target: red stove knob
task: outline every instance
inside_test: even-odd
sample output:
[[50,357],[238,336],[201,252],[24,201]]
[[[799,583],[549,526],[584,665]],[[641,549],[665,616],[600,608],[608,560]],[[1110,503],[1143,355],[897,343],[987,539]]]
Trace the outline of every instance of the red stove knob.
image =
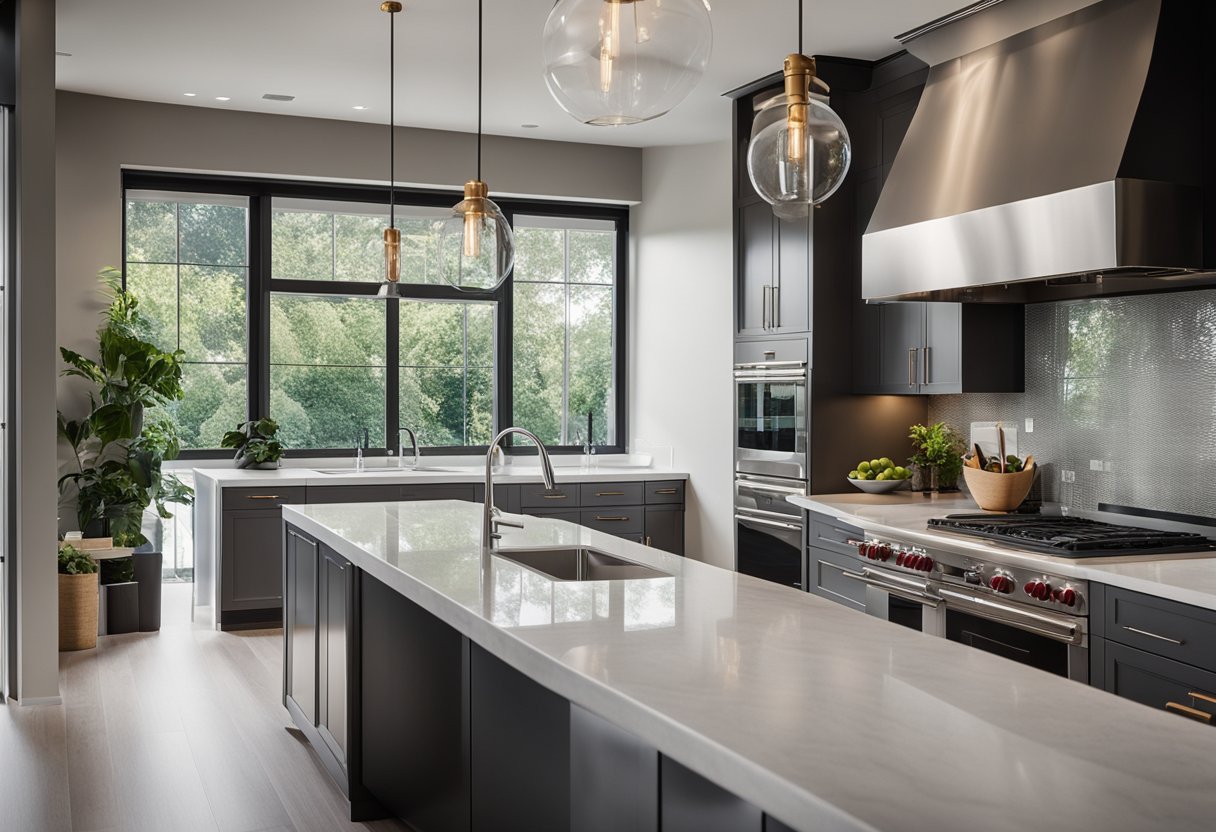
[[856,547],[859,557],[865,558],[869,549],[869,544],[865,542],[859,542]]
[[1005,594],[1012,592],[1013,588],[1013,581],[1008,576],[998,575],[992,578],[989,585],[995,591]]
[[878,557],[879,548],[879,544],[875,543],[871,543],[868,548],[867,553],[868,559],[872,560],[876,560]]
[[1077,599],[1075,590],[1071,588],[1065,588],[1060,594],[1059,601],[1070,608],[1075,605]]
[[1047,600],[1053,597],[1050,584],[1046,582],[1037,580],[1032,580],[1025,585],[1024,590],[1027,595],[1039,600]]
[[1031,580],[1026,583],[1023,588],[1026,595],[1034,597],[1037,583],[1037,581]]
[[891,546],[887,545],[883,545],[881,549],[880,554],[881,560],[885,562],[889,560],[892,556],[894,552]]
[[928,556],[924,556],[918,568],[923,571],[928,572],[932,570],[934,565],[934,560]]
[[896,560],[896,564],[900,566],[905,566],[907,562],[908,557],[907,553],[902,550],[900,550],[897,555]]
[[903,564],[908,568],[916,570],[920,570],[920,564],[923,560],[923,556],[918,554],[910,554]]

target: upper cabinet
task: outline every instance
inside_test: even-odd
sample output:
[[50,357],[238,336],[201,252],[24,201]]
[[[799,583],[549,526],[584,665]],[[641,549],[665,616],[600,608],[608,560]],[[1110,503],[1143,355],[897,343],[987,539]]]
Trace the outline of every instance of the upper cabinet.
[[769,203],[759,201],[739,206],[737,210],[737,332],[741,335],[806,332],[810,330],[811,312],[811,218],[796,220],[777,220]]

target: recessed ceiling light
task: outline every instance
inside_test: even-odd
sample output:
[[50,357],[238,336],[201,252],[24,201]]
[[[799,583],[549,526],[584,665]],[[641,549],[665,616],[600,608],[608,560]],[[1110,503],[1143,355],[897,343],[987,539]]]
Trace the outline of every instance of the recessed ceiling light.
[[535,129],[539,127],[539,124],[525,123],[520,125],[522,129]]
[[186,92],[182,94],[186,97],[196,97],[197,95],[196,93],[190,92]]
[[220,101],[226,101],[224,102],[231,100],[230,97],[224,96],[216,96],[215,100]]
[[353,108],[355,110],[362,111],[367,109],[367,107],[363,105],[354,105]]

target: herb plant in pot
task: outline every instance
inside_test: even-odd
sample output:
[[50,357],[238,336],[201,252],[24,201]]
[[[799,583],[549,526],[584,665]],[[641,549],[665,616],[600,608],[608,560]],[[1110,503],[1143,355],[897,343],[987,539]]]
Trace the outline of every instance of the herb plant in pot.
[[914,452],[909,462],[914,466],[912,489],[916,491],[958,491],[957,483],[963,466],[964,441],[957,431],[942,421],[928,425],[919,424],[911,426],[909,436],[913,442]]
[[276,437],[279,427],[277,422],[269,418],[251,420],[237,426],[236,430],[228,431],[221,439],[221,447],[236,449],[235,457],[238,469],[255,468],[262,469],[279,467],[279,462],[283,454],[283,445]]
[[93,559],[70,544],[61,544],[58,554],[58,637],[60,652],[96,648],[98,628],[98,567]]
[[[190,504],[194,491],[162,468],[163,461],[177,457],[180,447],[175,425],[167,416],[152,414],[183,397],[181,351],[165,352],[147,338],[150,328],[139,312],[137,298],[122,288],[120,272],[107,268],[100,276],[110,301],[98,334],[98,353],[95,359],[62,347],[60,353],[67,367],[62,375],[82,379],[90,385],[87,411],[74,420],[59,412],[58,434],[72,450],[76,469],[59,478],[61,502],[75,505],[78,527],[89,537],[113,537],[115,546],[140,547],[149,542],[142,532],[144,512],[153,505],[161,518],[172,518],[167,504]],[[107,563],[104,585],[130,579],[131,562],[126,558]]]

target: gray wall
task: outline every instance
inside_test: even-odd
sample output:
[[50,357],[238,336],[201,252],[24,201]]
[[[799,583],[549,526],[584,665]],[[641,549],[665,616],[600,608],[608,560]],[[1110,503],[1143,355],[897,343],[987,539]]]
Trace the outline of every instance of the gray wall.
[[634,252],[629,291],[630,434],[632,438],[674,448],[674,466],[692,474],[686,517],[687,555],[733,570],[732,451],[732,284],[731,147],[729,141],[695,146],[646,148],[643,158],[643,201],[630,215]]
[[[966,430],[971,421],[1004,420],[1019,427],[1019,452],[1032,452],[1044,465],[1045,499],[1059,500],[1079,509],[1093,509],[1101,502],[1216,517],[1216,492],[1210,484],[1216,456],[1216,290],[1026,306],[1026,393],[1009,395],[979,394],[930,398],[930,418],[944,420]],[[1034,433],[1024,434],[1026,417],[1034,420]],[[1075,483],[1062,482],[1065,471],[1075,472]]]
[[[95,278],[100,267],[121,264],[121,170],[123,166],[199,172],[266,175],[287,178],[383,183],[387,178],[387,127],[369,124],[163,104],[62,92],[58,93],[58,306],[56,311],[61,344],[80,351],[90,347],[102,305]],[[642,197],[642,154],[641,149],[489,136],[484,141],[483,174],[493,193],[632,203]],[[397,128],[397,184],[432,187],[459,187],[475,173],[475,136],[464,133]],[[70,401],[71,390],[60,383],[60,400]]]
[[14,488],[16,492],[16,538],[17,640],[16,665],[10,678],[11,692],[25,704],[58,700],[57,589],[55,483],[55,298],[55,110],[54,3],[26,0],[17,8],[17,53],[19,60],[16,109],[16,249],[15,302],[17,317],[16,431],[18,436]]

